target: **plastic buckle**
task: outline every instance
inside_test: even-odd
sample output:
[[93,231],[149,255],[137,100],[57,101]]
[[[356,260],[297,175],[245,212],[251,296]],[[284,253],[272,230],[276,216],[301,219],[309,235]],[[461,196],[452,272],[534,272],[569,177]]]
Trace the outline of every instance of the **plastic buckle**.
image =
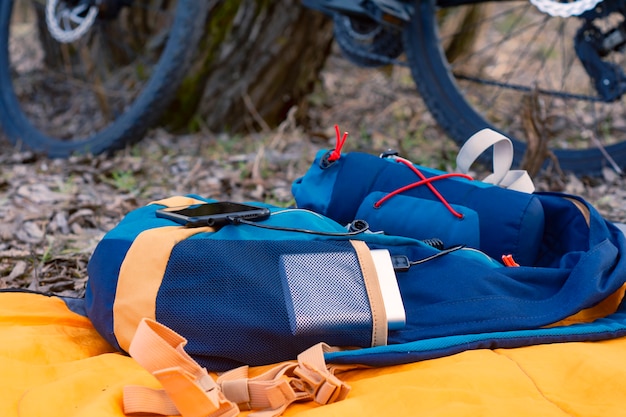
[[334,150],[328,150],[322,157],[319,163],[320,168],[324,170],[334,165],[337,160],[332,161],[330,160],[330,156],[332,155]]
[[267,388],[266,392],[267,396],[267,400],[270,405],[270,408],[275,409],[284,405],[291,403],[297,399],[296,395],[294,391],[289,384],[288,381],[283,379],[279,381],[274,385]]
[[322,372],[305,364],[294,369],[294,373],[311,389],[313,398],[316,403],[324,405],[345,399],[351,388],[338,378],[327,371]]
[[388,149],[380,154],[379,157],[382,159],[387,159],[387,158],[391,159],[395,159],[399,156],[399,152],[395,150],[391,149]]
[[349,387],[338,378],[332,374],[328,374],[323,382],[319,387],[315,395],[315,402],[319,404],[327,404],[336,402],[345,399],[350,389]]

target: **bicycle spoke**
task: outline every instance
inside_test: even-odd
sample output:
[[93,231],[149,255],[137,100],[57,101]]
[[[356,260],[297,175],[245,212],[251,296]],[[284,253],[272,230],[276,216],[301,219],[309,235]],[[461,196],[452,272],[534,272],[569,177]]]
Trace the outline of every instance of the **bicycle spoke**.
[[[610,101],[619,94],[626,62],[623,50],[610,50],[607,56],[600,55],[600,47],[590,41],[601,42],[604,35],[619,27],[624,18],[621,12],[594,15],[592,10],[584,18],[572,17],[568,18],[554,17],[543,13],[526,1],[497,1],[458,6],[445,2],[435,15],[435,0],[420,0],[417,4],[418,12],[410,24],[416,35],[409,34],[406,41],[412,73],[425,102],[440,124],[460,143],[477,130],[487,126],[500,130],[513,138],[517,149],[524,153],[526,137],[538,137],[558,158],[565,169],[598,173],[603,166],[626,166],[626,96]],[[448,56],[440,52],[455,43],[465,45],[464,50]],[[583,38],[581,29],[592,30],[594,38]],[[593,17],[593,26],[584,20]]]

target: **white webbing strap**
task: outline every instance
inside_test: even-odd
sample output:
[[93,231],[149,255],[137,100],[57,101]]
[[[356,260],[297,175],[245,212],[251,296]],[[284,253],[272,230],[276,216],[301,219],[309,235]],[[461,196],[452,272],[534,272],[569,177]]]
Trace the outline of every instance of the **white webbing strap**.
[[248,378],[248,367],[241,367],[222,374],[216,381],[190,357],[184,351],[185,339],[170,329],[150,319],[142,319],[129,350],[130,355],[158,379],[163,386],[162,390],[136,386],[124,387],[124,413],[129,414],[143,414],[148,413],[166,415],[180,414],[184,417],[229,417],[238,415],[240,410],[259,410],[248,415],[258,417],[272,417],[280,415],[293,401],[312,400],[320,404],[326,404],[344,399],[350,390],[349,386],[338,379],[333,373],[342,367],[327,367],[323,354],[333,349],[324,344],[315,345],[299,355],[297,362],[285,362],[256,377]]
[[457,165],[457,170],[462,173],[467,174],[472,164],[477,160],[480,155],[491,147],[493,147],[493,172],[481,181],[509,189],[522,192],[530,193],[534,192],[535,188],[531,178],[525,170],[511,170],[511,166],[513,161],[513,146],[511,140],[505,136],[491,129],[486,128],[479,131],[470,137],[460,149],[456,159]]

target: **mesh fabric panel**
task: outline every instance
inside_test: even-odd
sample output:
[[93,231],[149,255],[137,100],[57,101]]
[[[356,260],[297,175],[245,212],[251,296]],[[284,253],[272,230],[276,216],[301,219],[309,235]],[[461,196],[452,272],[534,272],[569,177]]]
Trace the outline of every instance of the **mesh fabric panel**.
[[286,298],[291,333],[296,336],[309,335],[318,335],[322,336],[336,332],[344,334],[359,333],[364,326],[369,327],[372,321],[369,301],[357,257],[351,252],[328,252],[322,253],[289,254],[280,256],[281,275],[287,287],[285,293],[291,296]]
[[188,339],[187,352],[209,370],[226,370],[242,364],[258,365],[296,358],[297,354],[314,344],[322,341],[337,346],[371,346],[371,314],[357,257],[350,243],[343,241],[227,241],[192,238],[179,243],[173,249],[156,302],[156,319]]

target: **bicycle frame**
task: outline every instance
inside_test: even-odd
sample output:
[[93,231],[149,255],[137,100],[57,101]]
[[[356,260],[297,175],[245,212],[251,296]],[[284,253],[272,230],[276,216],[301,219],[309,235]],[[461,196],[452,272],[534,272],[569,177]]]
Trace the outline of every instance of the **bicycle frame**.
[[[385,24],[392,25],[397,27],[408,22],[415,11],[415,1],[403,0],[302,0],[304,6],[321,11],[328,14],[337,13],[354,16],[368,17],[380,23]],[[598,16],[605,15],[619,11],[623,13],[626,8],[626,3],[621,0],[603,0],[601,3],[602,7],[599,7],[582,14],[580,17],[587,19],[592,19]],[[448,7],[484,3],[486,0],[437,0],[437,5],[441,7]]]
[[[302,0],[303,6],[329,14],[338,13],[350,16],[369,18],[381,24],[391,26],[397,29],[400,28],[410,21],[411,16],[415,13],[415,1],[405,0]],[[436,4],[446,7],[483,3],[486,0],[438,0]]]
[[367,17],[379,23],[392,26],[398,28],[409,22],[414,10],[413,2],[392,0],[303,0],[303,6],[329,14],[338,13],[350,16],[361,17]]

